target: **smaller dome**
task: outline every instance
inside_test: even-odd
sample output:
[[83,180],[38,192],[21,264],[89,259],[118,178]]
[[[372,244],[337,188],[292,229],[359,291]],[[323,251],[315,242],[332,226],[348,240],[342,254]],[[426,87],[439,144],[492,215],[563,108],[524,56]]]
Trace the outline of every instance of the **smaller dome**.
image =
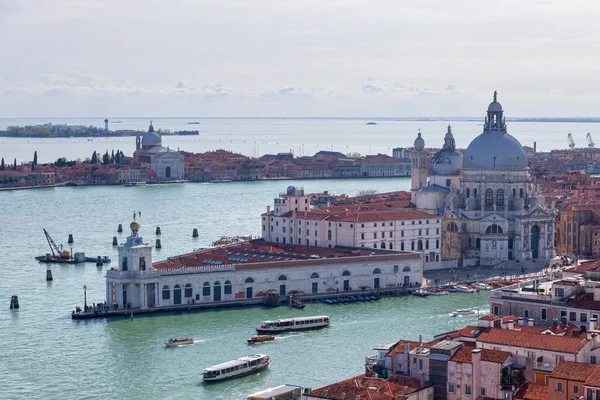
[[502,107],[500,103],[496,101],[494,101],[490,103],[488,107],[488,112],[501,112],[503,111]]
[[420,151],[424,150],[425,144],[424,140],[423,140],[420,132],[419,132],[417,137],[414,142],[414,148],[419,151]]
[[451,130],[451,126],[449,125],[448,124],[447,132],[444,137],[445,141],[453,140],[454,138]]

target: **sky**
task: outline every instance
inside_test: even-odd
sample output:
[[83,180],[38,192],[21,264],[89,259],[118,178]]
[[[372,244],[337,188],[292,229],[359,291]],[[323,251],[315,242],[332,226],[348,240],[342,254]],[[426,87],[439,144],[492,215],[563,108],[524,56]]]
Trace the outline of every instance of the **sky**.
[[508,117],[600,117],[600,80],[597,73],[600,62],[600,3],[595,0],[451,0],[53,0],[0,0],[0,118],[133,116],[178,117],[483,117],[495,89]]

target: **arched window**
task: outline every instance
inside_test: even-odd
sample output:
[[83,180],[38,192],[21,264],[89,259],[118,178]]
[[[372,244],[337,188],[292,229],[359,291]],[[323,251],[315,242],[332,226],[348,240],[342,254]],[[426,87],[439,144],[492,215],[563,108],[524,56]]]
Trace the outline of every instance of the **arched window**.
[[436,249],[439,249],[439,243],[440,243],[438,238],[437,240],[436,238]]
[[476,248],[479,249],[481,248],[481,243],[480,238],[477,238],[476,241]]
[[415,243],[413,240],[411,243],[411,250],[414,251],[415,249]]
[[311,277],[312,279],[319,278],[319,274],[315,272],[311,274]]
[[122,266],[121,270],[124,271],[128,271],[128,266],[127,257],[123,257],[122,262]]
[[379,268],[375,268],[373,271],[373,274],[381,274],[381,270]]
[[170,290],[168,285],[164,285],[162,288],[162,299],[165,300],[169,300],[170,298]]
[[497,195],[496,202],[497,206],[502,207],[504,206],[504,190],[502,189],[498,189],[497,191]]
[[245,283],[254,283],[254,282],[253,278],[249,277],[250,278],[246,278]]
[[384,242],[382,242],[380,248],[382,249],[386,249],[386,243]]
[[423,244],[422,240],[418,240],[417,245],[417,249],[419,250],[423,250]]
[[219,281],[216,281],[214,284],[214,286],[220,286],[221,285]]
[[403,251],[405,250],[404,246],[404,242],[403,243],[402,241],[400,246],[401,246],[400,250]]
[[284,275],[280,275],[278,279],[279,281],[286,280],[287,280],[287,277]]
[[470,188],[467,188],[466,191],[466,197],[469,198],[470,196]]
[[191,283],[187,283],[185,286],[184,296],[187,298],[193,296],[193,292]]
[[332,231],[330,230],[328,230],[328,240],[332,240]]
[[425,240],[425,249],[429,249],[429,240]]
[[447,231],[452,232],[456,232],[458,231],[458,227],[456,223],[454,222],[449,222],[447,226]]
[[375,242],[373,245],[373,248],[377,248],[377,244]]
[[488,188],[485,193],[485,206],[488,207],[492,207],[493,205],[493,190]]
[[232,286],[230,281],[228,279],[224,284],[224,294],[232,294]]
[[208,282],[205,282],[203,285],[203,296],[210,296],[210,294],[211,290],[210,285]]
[[492,224],[494,225],[490,225],[486,230],[486,233],[503,233],[503,228],[496,224]]
[[393,248],[393,243],[391,242],[390,241],[388,249],[389,248],[391,251]]
[[351,274],[349,271],[345,270],[344,272],[343,270],[342,276],[350,276]]
[[524,196],[524,190],[522,187],[519,191],[519,195],[522,199]]
[[410,272],[411,270],[410,266],[404,266],[402,272]]

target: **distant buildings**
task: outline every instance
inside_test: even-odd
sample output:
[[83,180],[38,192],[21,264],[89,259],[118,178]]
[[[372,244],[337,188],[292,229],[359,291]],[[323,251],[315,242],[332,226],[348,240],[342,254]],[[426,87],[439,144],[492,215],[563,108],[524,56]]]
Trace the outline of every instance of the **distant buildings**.
[[147,132],[140,137],[139,134],[136,138],[136,150],[134,153],[134,159],[137,164],[149,164],[151,169],[156,175],[159,181],[180,180],[185,179],[184,157],[181,153],[162,146],[162,140],[160,134],[154,131],[154,127],[151,123]]

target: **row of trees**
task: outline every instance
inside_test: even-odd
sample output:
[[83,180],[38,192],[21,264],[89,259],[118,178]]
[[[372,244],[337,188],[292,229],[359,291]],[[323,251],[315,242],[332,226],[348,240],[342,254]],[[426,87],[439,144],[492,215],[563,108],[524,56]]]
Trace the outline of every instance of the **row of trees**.
[[[0,163],[0,171],[2,170],[6,170],[7,168],[5,164],[4,158],[1,158]],[[9,166],[8,165],[8,169],[11,169],[16,170],[17,164],[16,157],[14,160],[14,164],[11,166],[13,167]]]
[[[120,164],[125,156],[123,152],[117,149],[117,151],[112,150],[111,154],[108,153],[108,149],[102,156],[102,160],[101,161],[102,165],[106,165],[114,163]],[[90,163],[93,164],[98,164],[99,161],[98,156],[98,152],[94,151],[91,158]]]

